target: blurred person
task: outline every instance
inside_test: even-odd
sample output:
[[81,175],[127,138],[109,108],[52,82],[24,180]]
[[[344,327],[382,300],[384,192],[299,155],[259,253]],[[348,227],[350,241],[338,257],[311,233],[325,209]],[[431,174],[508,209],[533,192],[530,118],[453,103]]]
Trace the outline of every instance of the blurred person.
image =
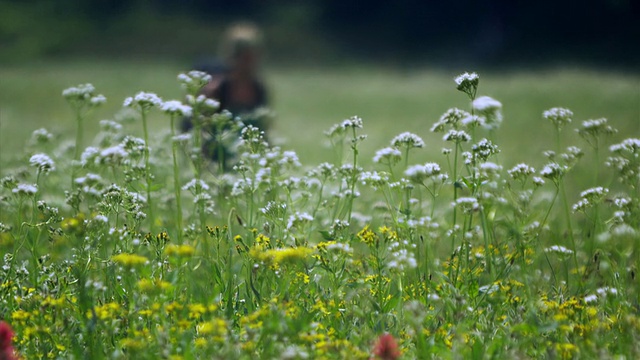
[[[267,91],[259,75],[260,65],[263,48],[262,43],[262,34],[258,27],[250,23],[238,23],[230,27],[226,32],[220,50],[223,60],[207,64],[200,64],[197,68],[210,74],[213,79],[202,89],[201,93],[209,98],[219,101],[220,105],[219,111],[227,110],[235,117],[239,117],[245,126],[250,125],[254,126],[265,132],[265,138],[269,127],[269,120],[264,111],[259,111],[268,105]],[[215,135],[205,143],[203,150],[210,160],[217,160],[221,157],[217,152],[220,147],[214,142]],[[184,119],[182,127],[184,132],[192,128],[191,119]],[[223,155],[226,160],[232,155],[230,147],[225,145]],[[204,129],[214,135],[214,129]]]

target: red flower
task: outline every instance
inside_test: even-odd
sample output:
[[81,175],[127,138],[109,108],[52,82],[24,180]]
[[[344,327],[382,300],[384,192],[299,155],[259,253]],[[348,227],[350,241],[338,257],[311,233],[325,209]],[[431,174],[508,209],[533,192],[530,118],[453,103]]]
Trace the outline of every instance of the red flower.
[[374,347],[373,352],[374,356],[383,360],[394,360],[399,359],[401,354],[398,348],[398,346],[395,340],[391,334],[386,333],[381,335],[378,340]]
[[10,326],[7,322],[0,321],[0,360],[19,360],[15,353],[12,344],[12,339],[14,335],[13,331]]

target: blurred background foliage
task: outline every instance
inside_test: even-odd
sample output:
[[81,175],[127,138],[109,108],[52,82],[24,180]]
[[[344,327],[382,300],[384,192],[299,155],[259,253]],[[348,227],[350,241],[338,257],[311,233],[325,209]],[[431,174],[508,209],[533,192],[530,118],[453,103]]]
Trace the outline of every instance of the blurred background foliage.
[[518,63],[532,64],[565,61],[612,66],[635,67],[640,61],[640,48],[636,45],[640,36],[640,2],[632,0],[559,1],[555,0],[521,1],[506,0],[402,1],[371,0],[366,2],[333,0],[309,1],[284,0],[278,1],[244,0],[228,1],[186,0],[0,0],[0,63],[12,63],[47,57],[89,56],[138,58],[159,57],[182,60],[208,56],[215,52],[215,44],[224,28],[234,21],[248,19],[255,21],[264,28],[270,62],[280,63],[361,61],[372,60],[391,63],[420,63],[491,66]]

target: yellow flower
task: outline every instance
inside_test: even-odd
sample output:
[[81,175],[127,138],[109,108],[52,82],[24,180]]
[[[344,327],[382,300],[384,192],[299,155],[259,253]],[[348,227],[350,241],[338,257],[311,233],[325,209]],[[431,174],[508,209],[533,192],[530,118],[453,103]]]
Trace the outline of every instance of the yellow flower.
[[363,242],[370,246],[374,244],[377,240],[377,237],[375,233],[369,229],[369,226],[367,225],[359,232],[357,234],[358,239]]
[[186,244],[179,245],[175,244],[171,244],[165,247],[164,254],[170,256],[174,255],[180,257],[190,257],[194,255],[196,250],[193,246]]
[[135,254],[124,253],[120,253],[120,254],[112,256],[111,259],[114,262],[124,266],[130,268],[143,265],[149,261],[146,257]]
[[284,263],[290,263],[306,259],[313,251],[313,249],[305,247],[289,248],[272,249],[264,251],[257,246],[254,246],[250,251],[250,256],[265,263],[278,265]]

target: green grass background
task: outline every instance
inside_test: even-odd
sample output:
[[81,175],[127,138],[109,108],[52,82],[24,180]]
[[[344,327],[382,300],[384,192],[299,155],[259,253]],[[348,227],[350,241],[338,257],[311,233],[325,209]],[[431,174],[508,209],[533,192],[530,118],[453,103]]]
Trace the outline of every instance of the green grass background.
[[[428,148],[413,155],[412,162],[427,161],[445,161],[439,153],[444,144],[440,134],[431,134],[428,129],[448,108],[456,106],[467,110],[469,105],[465,95],[455,90],[453,77],[467,69],[403,69],[369,65],[363,66],[350,65],[334,68],[287,68],[269,67],[264,70],[264,77],[268,85],[273,109],[277,115],[272,136],[282,147],[297,151],[304,165],[333,160],[333,153],[326,147],[323,132],[333,124],[355,114],[364,119],[364,133],[369,136],[362,146],[362,161],[369,164],[376,150],[387,145],[392,137],[404,131],[414,132],[425,139]],[[541,154],[543,150],[556,148],[552,125],[542,118],[542,111],[555,106],[567,107],[575,113],[574,123],[564,132],[563,145],[578,145],[586,151],[588,147],[573,131],[582,120],[605,117],[621,132],[611,137],[609,143],[640,135],[640,75],[564,67],[532,70],[480,71],[479,95],[489,95],[501,101],[504,107],[504,123],[492,137],[502,150],[499,161],[507,167],[523,160],[539,168],[545,161]],[[120,109],[123,99],[141,90],[156,92],[165,99],[182,98],[183,94],[176,80],[177,73],[189,69],[183,64],[159,61],[71,60],[6,66],[0,69],[0,170],[3,174],[11,159],[16,159],[32,131],[40,127],[45,127],[64,138],[73,139],[75,133],[73,115],[61,95],[62,89],[88,81],[109,99],[107,105],[92,114],[85,127],[85,147],[97,130],[98,120],[112,117]],[[165,130],[169,127],[168,119],[157,111],[151,118],[151,129]],[[587,166],[577,172],[578,179],[594,169]],[[128,127],[135,132],[140,131],[135,124]]]

